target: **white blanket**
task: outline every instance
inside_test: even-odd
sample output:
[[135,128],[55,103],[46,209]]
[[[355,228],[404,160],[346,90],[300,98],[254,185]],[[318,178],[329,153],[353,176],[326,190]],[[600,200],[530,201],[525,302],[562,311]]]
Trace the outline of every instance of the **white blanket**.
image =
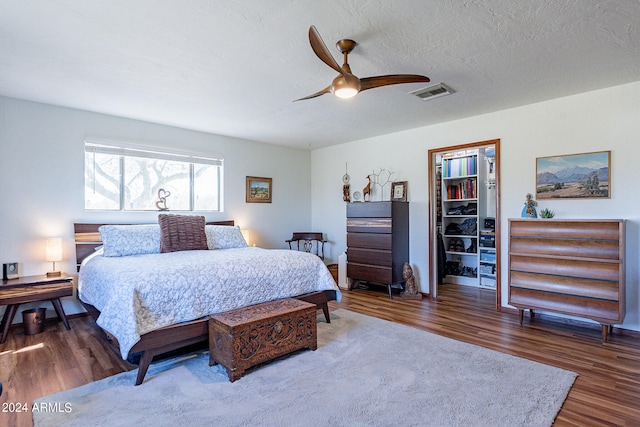
[[105,257],[97,253],[84,261],[79,273],[78,292],[81,300],[94,306],[102,312],[96,322],[118,340],[122,357],[126,358],[130,350],[144,333],[170,325],[193,320],[211,314],[282,298],[296,296],[311,292],[334,289],[340,302],[341,295],[328,269],[316,255],[291,250],[270,250],[252,247],[233,249],[190,251],[117,257]]

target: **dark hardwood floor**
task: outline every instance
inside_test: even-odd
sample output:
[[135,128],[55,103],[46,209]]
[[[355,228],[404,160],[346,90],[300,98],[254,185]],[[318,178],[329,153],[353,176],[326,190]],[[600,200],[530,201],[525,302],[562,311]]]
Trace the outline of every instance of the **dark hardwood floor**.
[[[67,331],[61,322],[55,323],[48,321],[43,332],[36,335],[27,336],[23,334],[22,327],[14,327],[4,344],[0,344],[0,380],[3,384],[3,393],[0,397],[0,410],[8,409],[12,412],[0,412],[0,426],[32,426],[31,407],[33,400],[52,393],[77,387],[136,367],[122,360],[103,336],[102,332],[91,318],[87,316],[69,319],[71,330]],[[5,407],[10,404],[28,404],[28,412],[15,412],[16,407]]]
[[[527,317],[521,327],[515,314],[498,312],[494,309],[494,295],[492,291],[446,285],[440,288],[440,296],[437,302],[427,299],[420,301],[389,300],[385,289],[344,291],[342,303],[330,303],[331,310],[342,308],[408,325],[427,331],[573,371],[579,375],[556,421],[555,426],[640,426],[640,338],[635,334],[625,334],[615,328],[608,344],[602,345],[600,325],[564,322],[550,316],[538,316],[531,322]],[[89,317],[71,319],[71,331],[66,331],[61,324],[47,323],[45,333],[25,337],[20,327],[13,328],[5,344],[0,344],[0,379],[4,387],[0,405],[23,402],[29,404],[38,397],[79,386],[136,367],[120,359],[103,337],[99,329]],[[32,426],[31,413],[0,412],[0,426]]]

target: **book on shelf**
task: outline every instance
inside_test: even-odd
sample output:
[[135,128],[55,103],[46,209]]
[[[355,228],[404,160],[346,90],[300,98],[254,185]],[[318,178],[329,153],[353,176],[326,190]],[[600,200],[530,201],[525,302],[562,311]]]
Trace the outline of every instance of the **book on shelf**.
[[447,186],[447,199],[451,200],[464,199],[472,199],[477,198],[477,179],[468,179],[462,182],[455,184],[451,184]]
[[477,155],[467,156],[467,157],[447,159],[443,159],[442,166],[442,174],[444,178],[461,177],[477,174]]

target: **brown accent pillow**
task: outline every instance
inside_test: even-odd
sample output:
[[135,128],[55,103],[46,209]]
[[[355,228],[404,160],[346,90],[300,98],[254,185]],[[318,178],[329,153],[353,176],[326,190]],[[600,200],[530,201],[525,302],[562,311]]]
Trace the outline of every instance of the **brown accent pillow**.
[[158,219],[161,233],[160,248],[161,253],[190,250],[208,250],[208,248],[205,231],[205,222],[205,216],[164,214],[159,214]]

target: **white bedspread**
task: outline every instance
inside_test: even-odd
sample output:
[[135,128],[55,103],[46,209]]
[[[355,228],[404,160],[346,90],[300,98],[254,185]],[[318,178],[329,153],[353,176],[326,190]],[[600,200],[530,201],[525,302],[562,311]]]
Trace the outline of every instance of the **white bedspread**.
[[122,357],[126,358],[130,350],[143,334],[162,327],[196,319],[211,314],[268,301],[323,290],[335,290],[339,302],[341,295],[329,271],[319,257],[305,252],[250,247],[234,249],[190,251],[117,257],[105,257],[97,254],[84,262],[79,273],[78,292],[81,300],[94,306],[102,312],[96,323],[118,339]]

